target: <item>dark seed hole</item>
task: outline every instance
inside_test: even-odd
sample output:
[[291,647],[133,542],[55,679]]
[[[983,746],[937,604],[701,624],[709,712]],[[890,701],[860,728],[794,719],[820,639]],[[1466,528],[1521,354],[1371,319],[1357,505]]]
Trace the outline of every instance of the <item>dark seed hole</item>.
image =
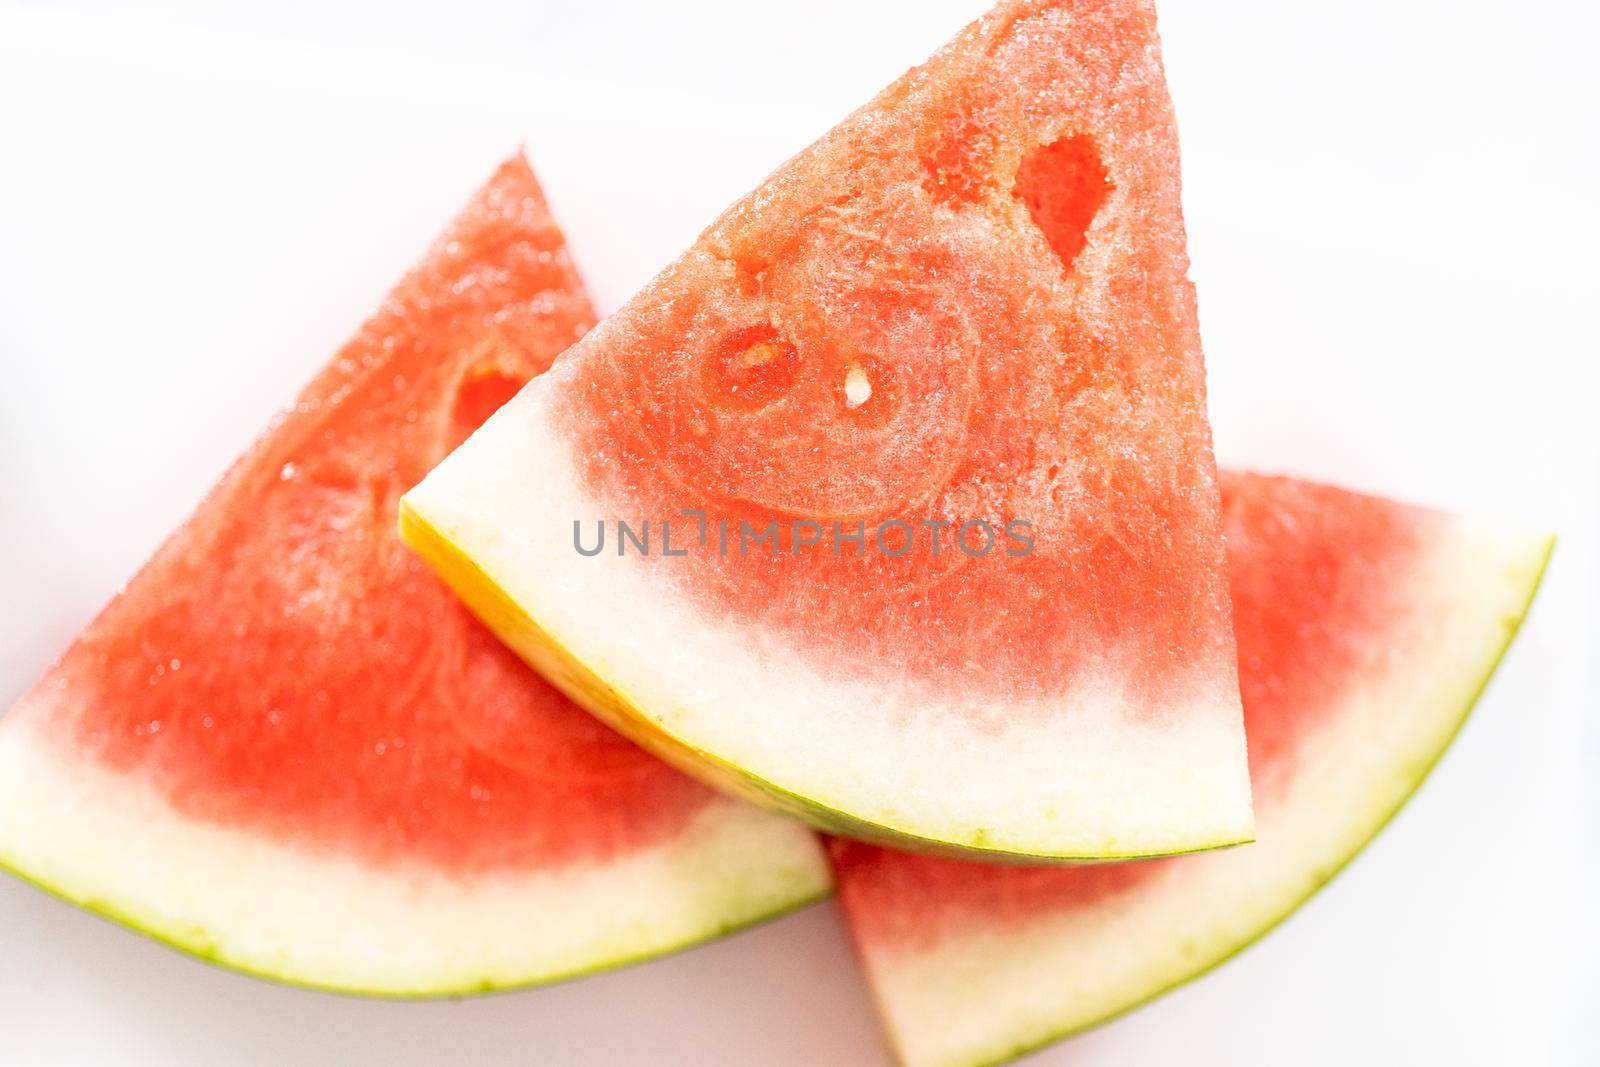
[[458,387],[453,413],[454,428],[458,439],[463,439],[474,431],[496,411],[519,391],[524,382],[493,368],[473,368]]
[[1012,194],[1022,201],[1054,252],[1069,271],[1086,243],[1086,232],[1114,186],[1091,137],[1072,134],[1038,149],[1025,160],[1017,175]]

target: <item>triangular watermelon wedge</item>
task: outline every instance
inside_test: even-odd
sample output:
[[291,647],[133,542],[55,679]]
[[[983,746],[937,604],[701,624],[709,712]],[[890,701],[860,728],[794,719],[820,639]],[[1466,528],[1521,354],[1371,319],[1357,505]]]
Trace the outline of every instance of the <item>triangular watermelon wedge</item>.
[[1123,1012],[1211,968],[1269,930],[1326,882],[1369,841],[1419,785],[1457,731],[1513,636],[1534,595],[1551,540],[1322,486],[1284,479],[1224,473],[1223,501],[1258,830],[1257,843],[1223,853],[1070,869],[984,865],[915,856],[842,840],[831,842],[840,901],[899,1056],[908,1067],[967,1067],[996,1063]]
[[827,891],[827,868],[813,835],[799,825],[711,791],[635,748],[577,709],[506,650],[396,538],[398,497],[517,387],[591,327],[592,309],[532,174],[521,158],[506,163],[378,312],[0,724],[0,864],[71,900],[220,963],[290,982],[350,991],[412,995],[456,993],[547,981],[664,952],[793,908]]
[[1128,857],[1202,849],[1250,839],[1251,807],[1193,293],[1187,277],[1175,131],[1148,1],[1013,2],[1004,3],[781,169],[719,219],[689,251],[496,416],[401,503],[406,536],[507,641],[585,706],[663,756],[713,782],[834,830],[909,846],[1053,858]]

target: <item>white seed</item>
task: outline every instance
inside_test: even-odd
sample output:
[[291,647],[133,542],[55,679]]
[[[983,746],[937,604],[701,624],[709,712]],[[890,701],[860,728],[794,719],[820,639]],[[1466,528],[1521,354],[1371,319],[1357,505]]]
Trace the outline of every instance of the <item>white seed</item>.
[[853,409],[858,408],[871,398],[872,390],[871,383],[862,368],[856,364],[851,364],[847,372],[845,382],[845,395],[847,407]]

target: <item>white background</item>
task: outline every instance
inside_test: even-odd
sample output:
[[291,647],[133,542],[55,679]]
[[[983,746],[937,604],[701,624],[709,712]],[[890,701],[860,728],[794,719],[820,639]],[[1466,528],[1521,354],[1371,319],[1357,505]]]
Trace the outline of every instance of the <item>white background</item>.
[[[1039,1064],[1594,1063],[1595,978],[1596,835],[1578,813],[1600,807],[1589,665],[1600,652],[1588,615],[1600,588],[1596,314],[1600,302],[1595,6],[1585,3],[1171,1],[1162,9],[1166,55],[1185,145],[1186,197],[1221,457],[1557,529],[1563,539],[1533,619],[1470,726],[1418,799],[1357,864],[1277,934],[1209,977],[1126,1019],[1036,1057]],[[303,4],[159,2],[137,15],[111,0],[0,7],[0,707],[7,706],[362,317],[500,158],[524,140],[602,306],[613,308],[732,198],[976,14],[983,0],[768,0]],[[0,879],[0,1063],[440,1063],[881,1065],[887,1060],[831,905],[669,960],[556,988],[458,1003],[373,1003],[281,988],[209,968],[16,884]]]

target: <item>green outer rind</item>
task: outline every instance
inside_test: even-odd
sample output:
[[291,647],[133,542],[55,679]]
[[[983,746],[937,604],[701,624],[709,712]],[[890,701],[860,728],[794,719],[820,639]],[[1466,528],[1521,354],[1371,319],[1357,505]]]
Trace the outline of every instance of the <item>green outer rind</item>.
[[[1233,959],[1274,931],[1351,864],[1394,819],[1421,787],[1457,737],[1510,648],[1528,613],[1540,587],[1557,540],[1553,535],[1546,538],[1544,548],[1519,610],[1507,618],[1505,638],[1482,672],[1470,698],[1461,710],[1453,727],[1404,794],[1377,823],[1363,840],[1317,880],[1310,891],[1263,924],[1255,933],[1199,968],[1155,990],[1145,997],[1104,1015],[1020,1045],[994,1058],[970,1061],[964,1067],[999,1067],[1063,1040],[1118,1019],[1207,974]],[[875,1004],[883,1021],[888,1022],[883,1007],[875,998]]]
[[267,971],[227,959],[226,954],[215,951],[215,943],[200,931],[190,938],[141,925],[109,904],[74,896],[36,878],[0,858],[0,871],[49,895],[208,965],[280,986],[355,998],[400,1001],[428,1001],[515,992],[563,983],[678,954],[730,935],[780,919],[824,900],[833,893],[831,885],[808,895],[797,897],[778,908],[732,922],[721,924],[693,937],[636,954],[613,957],[588,966],[559,971],[523,981],[401,990],[378,990],[336,985]]
[[484,569],[413,506],[407,497],[399,505],[399,537],[419,554],[497,636],[574,701],[650,753],[681,770],[727,792],[801,820],[823,832],[926,855],[1027,863],[1069,864],[1145,859],[1211,851],[1250,843],[1253,838],[1224,840],[1176,851],[1150,852],[1097,852],[1093,854],[1044,854],[994,848],[978,836],[960,842],[928,838],[857,817],[797,794],[650,726],[650,717],[562,645]]

